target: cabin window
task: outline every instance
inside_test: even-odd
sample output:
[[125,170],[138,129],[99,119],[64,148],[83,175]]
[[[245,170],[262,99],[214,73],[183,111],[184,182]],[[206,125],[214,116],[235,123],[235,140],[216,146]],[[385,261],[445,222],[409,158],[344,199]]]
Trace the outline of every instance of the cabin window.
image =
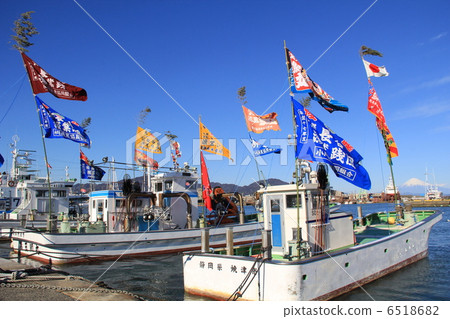
[[118,208],[119,208],[123,206],[123,200],[118,199],[118,201],[117,199],[115,203],[117,209]]
[[97,211],[100,212],[104,211],[103,210],[103,201],[101,200],[99,200],[97,205],[98,205],[97,207]]
[[92,208],[95,209],[95,206],[96,202],[94,199],[92,202]]
[[133,200],[131,204],[131,207],[141,207],[142,205],[142,200],[136,199],[138,200]]
[[66,197],[66,191],[64,190],[53,190],[52,192],[52,196],[55,197]]
[[46,190],[36,190],[36,197],[48,197],[48,191]]
[[280,200],[276,199],[277,200],[272,200],[270,201],[271,207],[271,212],[280,212]]
[[[293,195],[286,195],[286,208],[296,208],[297,206],[297,195],[295,194]],[[300,194],[298,198],[299,204],[298,208],[299,207],[302,207],[301,195]]]
[[155,191],[157,192],[161,192],[163,190],[163,186],[162,182],[158,182],[160,183],[156,183],[155,186]]
[[166,190],[171,191],[172,189],[172,181],[166,181],[165,184],[165,190],[168,191]]
[[188,189],[193,188],[191,189],[196,189],[196,187],[192,187],[195,183],[195,181],[191,180],[190,181],[186,181],[185,184],[185,188]]

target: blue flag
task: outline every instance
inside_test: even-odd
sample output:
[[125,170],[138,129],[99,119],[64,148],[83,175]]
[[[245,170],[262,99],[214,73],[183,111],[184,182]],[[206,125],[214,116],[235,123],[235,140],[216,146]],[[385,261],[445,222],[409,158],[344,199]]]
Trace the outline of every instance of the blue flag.
[[85,132],[83,128],[76,122],[60,114],[50,107],[44,102],[36,96],[35,98],[38,106],[40,119],[42,125],[45,132],[45,138],[65,138],[83,144],[90,145],[90,140],[88,136]]
[[81,178],[84,179],[101,180],[103,176],[105,173],[105,171],[99,167],[92,165],[91,164],[88,159],[82,151],[80,149],[80,158]]
[[294,108],[296,125],[297,125],[297,137],[296,158],[319,162],[324,162],[330,165],[330,166],[337,176],[363,189],[370,189],[371,185],[370,177],[365,169],[359,163],[363,158],[351,145],[329,129],[326,125],[305,108],[297,101],[291,97]]
[[258,156],[266,155],[271,153],[280,154],[281,150],[280,148],[271,148],[261,144],[256,141],[251,137],[250,138],[255,157]]
[[0,167],[3,165],[4,161],[4,159],[0,153]]

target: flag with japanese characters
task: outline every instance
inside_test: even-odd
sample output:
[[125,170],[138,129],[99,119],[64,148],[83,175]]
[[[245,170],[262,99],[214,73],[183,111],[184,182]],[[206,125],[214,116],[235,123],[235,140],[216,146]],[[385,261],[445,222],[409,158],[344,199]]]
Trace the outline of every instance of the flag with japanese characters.
[[72,100],[87,101],[87,92],[82,88],[65,83],[55,78],[48,73],[30,58],[22,52],[21,54],[23,59],[24,65],[27,71],[32,90],[34,94],[50,92],[53,95],[58,98]]
[[286,54],[288,66],[289,71],[291,80],[294,83],[291,83],[291,90],[293,93],[304,92],[304,93],[311,92],[309,78],[306,73],[306,71],[300,63],[295,57],[290,50],[286,48]]
[[45,138],[63,138],[89,146],[91,142],[88,136],[83,128],[75,121],[57,112],[40,99],[39,97],[35,96],[35,99],[38,107],[39,115],[42,126],[45,133]]
[[296,158],[319,162],[323,162],[329,164],[337,177],[341,178],[354,185],[364,189],[370,189],[371,185],[369,174],[359,163],[363,158],[351,145],[332,131],[320,120],[297,101],[291,97],[294,108],[297,131]]

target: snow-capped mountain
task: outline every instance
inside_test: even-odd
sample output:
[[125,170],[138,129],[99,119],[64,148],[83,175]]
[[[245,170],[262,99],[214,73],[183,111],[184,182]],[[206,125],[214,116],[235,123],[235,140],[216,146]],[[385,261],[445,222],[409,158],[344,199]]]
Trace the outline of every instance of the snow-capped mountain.
[[[425,192],[425,190],[427,183],[417,178],[411,178],[400,186],[399,187],[400,194],[411,195],[418,195],[423,196]],[[437,185],[439,191],[443,192],[444,196],[446,195],[450,195],[450,188],[448,188],[442,187],[445,185]]]

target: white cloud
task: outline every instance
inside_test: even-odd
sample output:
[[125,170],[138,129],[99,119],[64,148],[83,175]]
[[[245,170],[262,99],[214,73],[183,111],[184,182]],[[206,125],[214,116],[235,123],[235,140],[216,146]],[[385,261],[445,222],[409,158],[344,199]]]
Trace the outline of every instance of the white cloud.
[[[427,104],[425,104],[414,107],[409,108],[407,112],[403,110],[396,113],[391,119],[400,120],[419,117],[425,118],[435,116],[441,114],[448,114],[450,111],[450,104],[447,102],[438,101],[440,102],[423,102]],[[446,127],[442,127],[442,130],[446,131]]]
[[433,42],[438,40],[447,35],[447,32],[443,32],[435,36],[430,39],[430,42]]
[[409,87],[402,90],[399,93],[403,94],[408,93],[410,93],[417,90],[427,89],[432,88],[450,83],[450,76],[445,76],[438,79],[433,80],[420,83],[415,86]]

